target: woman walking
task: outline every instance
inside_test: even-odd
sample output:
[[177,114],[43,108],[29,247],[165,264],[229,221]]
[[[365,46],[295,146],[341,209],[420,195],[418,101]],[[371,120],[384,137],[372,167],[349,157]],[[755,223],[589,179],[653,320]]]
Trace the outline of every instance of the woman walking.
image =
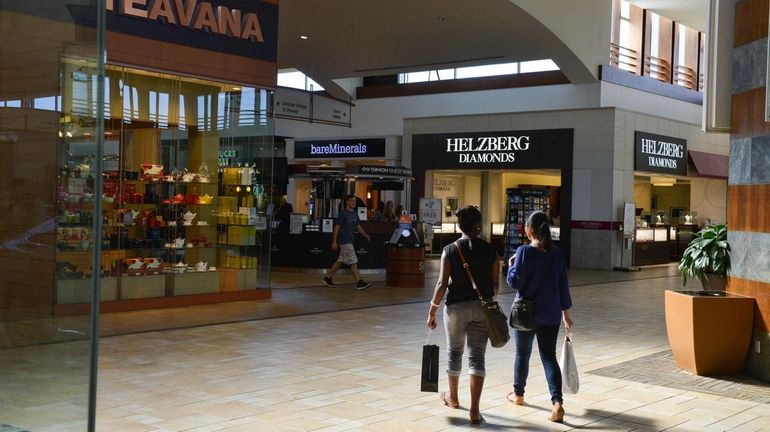
[[572,324],[569,309],[573,306],[568,284],[564,256],[558,247],[552,244],[547,214],[538,210],[528,217],[525,227],[525,232],[531,244],[520,246],[515,255],[510,257],[507,283],[517,292],[516,299],[522,298],[534,301],[534,317],[535,329],[531,331],[514,330],[515,347],[514,376],[513,391],[506,396],[508,400],[517,405],[523,405],[533,341],[537,338],[539,351],[551,397],[552,411],[548,419],[553,422],[562,422],[564,417],[561,374],[556,355],[556,347],[560,324],[562,319],[566,328],[571,328]]
[[447,340],[447,369],[449,392],[441,393],[441,399],[445,406],[455,409],[461,408],[458,396],[458,387],[464,349],[467,341],[471,402],[469,413],[471,424],[479,424],[484,420],[480,413],[479,404],[485,376],[485,354],[488,338],[484,324],[484,313],[478,297],[464,268],[456,247],[460,247],[479,290],[485,300],[490,300],[498,291],[499,268],[498,257],[494,247],[489,243],[478,237],[482,229],[481,213],[476,207],[466,206],[457,212],[459,226],[463,234],[458,241],[445,247],[442,252],[440,272],[428,314],[427,326],[432,329],[436,327],[436,314],[442,299],[446,295],[443,317]]

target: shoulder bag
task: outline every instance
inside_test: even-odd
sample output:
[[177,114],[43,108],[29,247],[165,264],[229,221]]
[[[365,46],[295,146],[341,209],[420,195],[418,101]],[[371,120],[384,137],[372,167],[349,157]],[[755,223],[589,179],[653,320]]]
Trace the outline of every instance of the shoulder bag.
[[[522,297],[514,301],[509,319],[509,325],[513,328],[520,331],[531,331],[535,329],[534,316],[534,311],[535,305],[534,300],[528,300]],[[532,295],[533,299],[535,298],[537,293],[542,286],[548,274],[548,269],[550,262],[550,255],[549,253],[544,273],[538,285]]]
[[484,313],[484,323],[491,345],[496,348],[502,347],[507,343],[510,338],[510,334],[508,328],[505,315],[497,301],[489,302],[485,301],[479,290],[473,277],[468,264],[465,259],[460,246],[459,241],[455,241],[455,246],[457,250],[463,266],[470,280],[472,285],[478,296]]

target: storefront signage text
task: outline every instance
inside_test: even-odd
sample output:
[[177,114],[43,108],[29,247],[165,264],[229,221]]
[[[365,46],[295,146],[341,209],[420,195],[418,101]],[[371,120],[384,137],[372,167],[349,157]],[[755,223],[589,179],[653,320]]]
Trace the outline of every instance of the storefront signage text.
[[645,171],[665,173],[683,175],[687,175],[687,166],[685,157],[687,153],[687,144],[686,140],[676,138],[636,131],[635,136],[635,169],[641,171]]
[[380,139],[344,140],[306,141],[295,141],[295,158],[315,158],[326,159],[351,158],[384,157],[385,153],[385,138]]
[[548,129],[540,130],[491,131],[432,134],[417,134],[412,136],[412,167],[417,174],[424,169],[522,169],[551,167],[558,168],[570,163],[572,156],[573,129]]
[[454,180],[436,179],[434,182],[434,192],[438,191],[451,192],[455,190],[456,184]]
[[458,153],[458,160],[460,164],[473,163],[488,163],[492,162],[505,163],[515,162],[515,151],[528,150],[530,145],[530,136],[483,136],[481,137],[447,138],[446,143],[446,152],[451,153]]
[[403,167],[381,166],[359,166],[357,172],[357,173],[361,174],[378,175],[397,176],[402,177],[408,177],[412,175],[412,169]]
[[[106,9],[119,14],[154,21],[164,20],[167,25],[186,27],[195,30],[258,42],[265,42],[257,13],[251,12],[243,13],[242,10],[219,5],[215,7],[208,1],[184,0],[107,0]],[[114,7],[117,2],[118,8]]]

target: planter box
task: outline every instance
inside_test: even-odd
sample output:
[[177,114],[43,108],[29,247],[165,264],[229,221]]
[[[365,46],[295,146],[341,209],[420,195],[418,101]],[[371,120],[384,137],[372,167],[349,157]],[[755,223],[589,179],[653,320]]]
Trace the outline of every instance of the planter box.
[[666,290],[665,295],[665,313],[668,338],[677,366],[698,375],[736,375],[742,370],[749,348],[753,325],[754,298],[741,296],[720,291],[676,291]]

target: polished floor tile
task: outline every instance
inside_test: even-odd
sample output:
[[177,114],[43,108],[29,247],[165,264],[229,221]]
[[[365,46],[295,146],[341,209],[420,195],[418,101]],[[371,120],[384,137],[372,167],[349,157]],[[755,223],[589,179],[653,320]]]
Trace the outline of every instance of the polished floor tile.
[[[436,393],[419,392],[421,352],[428,333],[424,324],[436,273],[430,273],[426,287],[415,289],[391,288],[378,281],[369,290],[357,291],[352,284],[332,288],[310,283],[307,275],[300,276],[292,288],[290,275],[284,277],[285,289],[275,289],[273,300],[105,315],[100,352],[97,423],[99,431],[185,431],[204,432],[269,431],[456,431],[472,429],[468,422],[468,375],[461,377],[461,410],[452,410],[442,405]],[[736,398],[727,391],[717,395],[592,374],[594,370],[621,364],[668,350],[663,313],[663,290],[680,288],[675,267],[655,267],[636,273],[571,271],[575,351],[581,374],[581,392],[565,396],[565,424],[548,423],[549,397],[539,357],[534,352],[525,406],[514,406],[504,398],[511,388],[513,345],[487,351],[487,377],[481,404],[486,421],[480,429],[643,431],[770,431],[770,405]],[[0,351],[0,360],[4,366],[2,389],[17,388],[19,395],[0,394],[0,422],[30,430],[84,430],[78,423],[82,376],[56,380],[67,368],[56,366],[55,358],[84,348],[81,341]],[[441,326],[429,338],[442,349],[441,367],[445,367],[444,332]],[[39,400],[27,388],[39,382],[55,387]],[[68,412],[72,417],[70,424],[46,425],[46,419],[60,418]],[[499,300],[509,305],[514,294],[505,289]],[[36,375],[48,367],[50,373],[41,381]],[[446,377],[441,375],[440,390],[446,390]],[[34,424],[27,423],[31,413],[36,413]],[[164,322],[175,329],[162,330]]]

